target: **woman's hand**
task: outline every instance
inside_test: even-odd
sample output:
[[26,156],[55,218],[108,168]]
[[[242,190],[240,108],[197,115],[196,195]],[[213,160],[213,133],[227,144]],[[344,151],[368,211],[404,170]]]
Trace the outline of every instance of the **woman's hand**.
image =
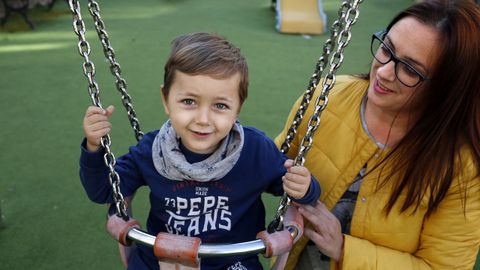
[[339,221],[326,207],[322,202],[318,201],[313,205],[298,205],[299,212],[313,225],[313,229],[305,227],[304,234],[315,243],[318,249],[325,255],[338,262],[342,256],[343,250],[343,235],[341,231],[341,226]]

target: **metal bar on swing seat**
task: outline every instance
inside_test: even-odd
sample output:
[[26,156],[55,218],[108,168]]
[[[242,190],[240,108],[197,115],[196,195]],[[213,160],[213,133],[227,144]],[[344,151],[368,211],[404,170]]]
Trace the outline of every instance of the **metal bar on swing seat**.
[[[229,244],[201,244],[199,248],[198,256],[202,258],[210,257],[233,256],[251,254],[255,254],[264,253],[266,249],[265,245],[262,240],[259,239],[255,240],[241,243]],[[140,244],[150,247],[154,247],[156,237],[136,228],[133,228],[128,231],[127,236],[128,239]]]

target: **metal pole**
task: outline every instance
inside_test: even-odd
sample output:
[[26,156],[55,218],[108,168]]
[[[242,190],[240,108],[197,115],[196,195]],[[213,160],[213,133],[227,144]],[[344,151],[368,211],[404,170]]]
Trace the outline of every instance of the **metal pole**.
[[[248,254],[255,254],[264,253],[266,248],[262,240],[257,239],[252,241],[240,243],[232,244],[202,244],[199,249],[198,256],[202,258],[205,257],[215,257],[232,256],[236,256]],[[155,241],[155,236],[150,235],[143,231],[135,228],[131,228],[127,234],[127,238],[137,243],[150,247],[154,247]]]

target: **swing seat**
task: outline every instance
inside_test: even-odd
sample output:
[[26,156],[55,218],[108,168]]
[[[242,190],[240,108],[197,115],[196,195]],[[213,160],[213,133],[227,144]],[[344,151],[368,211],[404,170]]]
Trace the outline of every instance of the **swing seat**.
[[[156,236],[154,246],[154,254],[158,258],[160,269],[185,270],[189,270],[200,269],[200,260],[199,251],[201,247],[201,239],[197,237],[192,237],[170,234],[161,232]],[[259,232],[256,237],[264,243],[265,248],[264,257],[269,258],[274,256],[278,256],[275,265],[273,269],[283,269],[290,249],[303,234],[303,219],[295,207],[290,206],[287,210],[284,219],[284,230],[272,233],[271,234],[266,231]],[[107,221],[107,230],[119,243],[121,259],[125,266],[128,266],[128,260],[131,253],[135,247],[127,237],[129,230],[135,228],[140,229],[139,223],[133,219],[125,220],[115,215],[111,215]]]
[[107,220],[106,229],[113,238],[119,242],[119,249],[121,260],[125,267],[129,266],[128,265],[128,261],[132,252],[136,247],[135,243],[133,243],[126,237],[130,229],[135,228],[140,229],[141,227],[139,222],[132,218],[127,221],[116,215],[110,215]]
[[[291,240],[291,245],[289,242],[289,248],[285,249],[280,252],[272,252],[271,257],[276,256],[275,261],[271,269],[272,270],[283,270],[286,264],[288,256],[292,246],[302,237],[304,229],[304,223],[303,218],[295,206],[288,206],[287,210],[284,217],[284,227],[287,229],[282,231],[283,232],[290,231],[289,236]],[[287,243],[288,238],[284,239],[281,240]],[[264,252],[264,256],[268,258],[267,256],[268,252]]]
[[161,232],[156,236],[154,247],[154,254],[159,260],[160,269],[200,269],[200,260],[198,255],[201,242],[201,239],[197,237],[190,237],[181,235],[177,235]]

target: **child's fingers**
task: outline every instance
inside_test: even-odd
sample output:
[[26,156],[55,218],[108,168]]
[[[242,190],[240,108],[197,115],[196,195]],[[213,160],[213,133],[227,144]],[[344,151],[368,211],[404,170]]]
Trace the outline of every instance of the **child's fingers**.
[[89,139],[87,138],[88,141],[94,141],[99,143],[99,142],[101,138],[109,133],[111,129],[112,128],[104,128],[100,129],[90,132],[88,137],[92,138],[93,139]]
[[305,185],[303,184],[305,183],[299,182],[291,181],[285,177],[283,179],[283,183],[284,187],[286,187],[291,190],[303,190]]
[[311,179],[312,178],[308,175],[305,175],[293,173],[287,172],[284,176],[287,181],[291,181],[292,182],[304,184],[305,183],[310,183]]
[[108,106],[105,110],[106,113],[104,113],[108,116],[111,116],[115,109],[116,108],[112,105]]
[[95,114],[103,114],[103,110],[104,111],[102,108],[95,106],[89,106],[86,111],[85,116],[86,117],[88,117]]
[[303,198],[307,191],[309,186],[309,183],[303,182],[304,181],[298,182],[291,181],[284,176],[282,180],[283,180],[283,185],[284,191],[288,193],[290,196],[296,199],[299,199]]
[[100,122],[93,125],[89,126],[85,129],[85,137],[90,141],[94,141],[96,142],[100,140],[100,138],[104,136],[110,132],[111,128],[111,124],[107,122]]
[[111,124],[107,121],[102,121],[91,124],[84,125],[84,130],[85,136],[90,143],[95,144],[99,144],[101,137],[102,137],[109,133],[111,129]]
[[91,132],[95,132],[101,130],[107,129],[111,129],[111,123],[110,123],[106,121],[101,121],[103,122],[98,122],[88,126],[88,131]]
[[294,190],[290,188],[286,185],[284,183],[283,187],[284,191],[291,197],[295,198],[296,200],[298,197],[297,192]]
[[114,109],[114,107],[112,104],[105,109],[95,106],[89,106],[85,114],[85,117],[89,117],[96,114],[105,115],[109,116],[113,113]]
[[300,186],[293,186],[286,183],[284,183],[283,186],[284,191],[291,197],[296,198],[294,199],[299,199],[303,198],[306,192],[306,190],[301,188]]
[[306,167],[300,166],[294,166],[288,169],[287,169],[289,173],[294,174],[305,176],[307,176],[311,173],[309,171]]
[[308,169],[303,166],[294,166],[294,160],[290,159],[287,159],[284,164],[285,167],[289,173],[302,175],[305,176],[309,176],[310,173]]
[[294,165],[294,161],[290,159],[288,159],[284,162],[284,166],[287,170],[289,169]]
[[98,122],[108,122],[108,117],[106,115],[100,114],[93,114],[89,116],[84,118],[84,123],[88,125],[90,125],[94,124]]

